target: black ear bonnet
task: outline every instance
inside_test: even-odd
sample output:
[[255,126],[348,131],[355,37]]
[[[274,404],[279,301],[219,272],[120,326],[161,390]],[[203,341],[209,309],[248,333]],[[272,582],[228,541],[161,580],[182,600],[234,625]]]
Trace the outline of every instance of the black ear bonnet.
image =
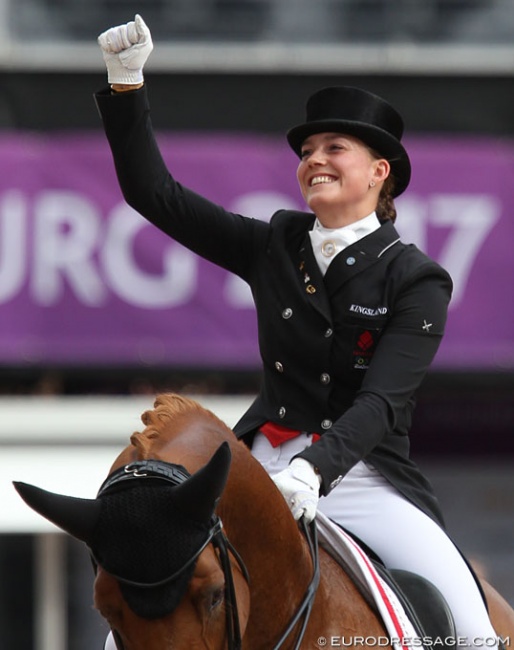
[[170,613],[179,603],[195,568],[196,559],[195,555],[210,538],[215,508],[224,488],[227,479],[231,456],[228,444],[224,442],[205,466],[192,475],[182,466],[160,461],[139,461],[118,470],[108,477],[94,500],[82,499],[54,494],[23,483],[15,483],[15,487],[28,505],[73,536],[85,542],[89,548],[95,562],[117,579],[126,602],[137,615],[149,619],[160,618]]

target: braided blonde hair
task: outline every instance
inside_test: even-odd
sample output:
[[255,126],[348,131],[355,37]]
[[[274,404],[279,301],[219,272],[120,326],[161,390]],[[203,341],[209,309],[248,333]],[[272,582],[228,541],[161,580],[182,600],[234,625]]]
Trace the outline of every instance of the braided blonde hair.
[[376,212],[377,216],[380,221],[386,220],[390,220],[394,223],[397,217],[397,213],[393,197],[395,182],[394,177],[390,174],[385,180],[379,196]]
[[[397,215],[394,199],[395,179],[391,171],[385,180],[379,195],[376,211],[377,217],[380,221],[389,220],[393,223],[395,222]],[[370,153],[375,159],[379,160],[384,158],[384,156],[374,149],[366,145]]]

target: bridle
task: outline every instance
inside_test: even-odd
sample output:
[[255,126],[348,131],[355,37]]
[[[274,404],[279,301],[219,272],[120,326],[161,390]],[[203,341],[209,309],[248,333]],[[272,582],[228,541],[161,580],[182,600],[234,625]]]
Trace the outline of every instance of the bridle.
[[[230,555],[234,557],[246,581],[250,582],[249,574],[242,559],[225,534],[221,520],[218,515],[214,514],[211,521],[211,526],[206,539],[179,570],[157,582],[145,583],[130,580],[118,575],[109,573],[119,582],[130,586],[149,589],[165,585],[176,579],[195,562],[208,545],[212,543],[216,550],[225,579],[225,603],[228,650],[241,650],[242,641]],[[189,479],[191,475],[183,467],[160,460],[142,460],[130,463],[110,474],[100,488],[97,497],[113,492],[136,480],[153,479],[162,480],[176,486]],[[303,618],[302,624],[297,634],[294,650],[299,650],[311,612],[315,595],[319,582],[319,569],[317,536],[315,523],[306,524],[302,518],[300,523],[308,543],[313,566],[313,576],[299,607],[273,650],[280,650],[296,625]],[[118,632],[111,630],[118,650],[125,650]],[[94,555],[93,551],[89,549],[94,565],[100,564]]]

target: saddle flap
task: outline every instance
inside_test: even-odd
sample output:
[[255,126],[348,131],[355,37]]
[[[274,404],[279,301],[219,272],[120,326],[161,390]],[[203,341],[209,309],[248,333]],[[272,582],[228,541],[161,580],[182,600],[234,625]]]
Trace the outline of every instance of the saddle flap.
[[[431,582],[419,575],[408,571],[396,569],[386,570],[382,565],[374,563],[377,571],[382,578],[386,581],[402,603],[410,619],[422,638],[429,638],[432,644],[436,639],[448,640],[448,647],[454,647],[456,636],[454,620],[448,604],[438,588],[434,586]],[[439,647],[445,647],[446,643],[441,643]]]

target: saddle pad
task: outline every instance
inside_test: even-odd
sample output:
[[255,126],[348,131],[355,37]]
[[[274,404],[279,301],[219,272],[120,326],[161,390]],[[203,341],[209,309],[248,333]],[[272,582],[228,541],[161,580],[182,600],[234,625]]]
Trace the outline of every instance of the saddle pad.
[[353,580],[368,603],[381,617],[388,634],[391,644],[395,650],[410,650],[414,639],[419,639],[419,635],[407,615],[404,608],[395,594],[379,575],[367,555],[352,538],[318,510],[316,517],[319,543],[332,557],[342,565]]

